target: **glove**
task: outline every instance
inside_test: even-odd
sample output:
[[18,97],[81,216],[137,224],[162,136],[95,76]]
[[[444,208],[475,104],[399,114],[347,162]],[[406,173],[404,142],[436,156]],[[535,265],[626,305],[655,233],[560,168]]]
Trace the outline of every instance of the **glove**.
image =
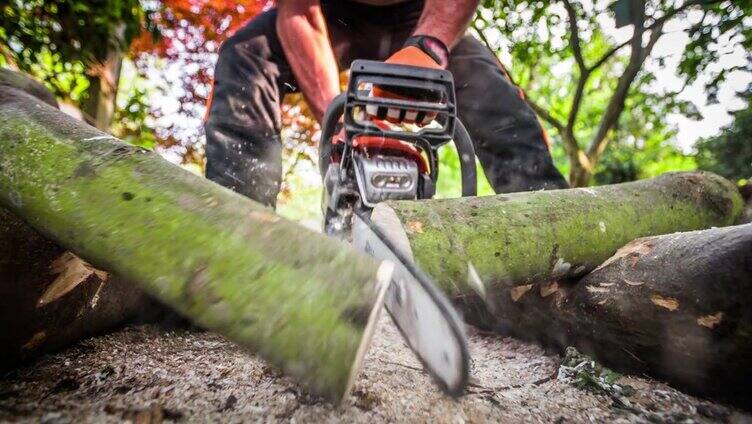
[[[444,69],[448,63],[448,48],[438,39],[433,37],[416,35],[408,38],[403,48],[395,53],[387,59],[385,63],[405,65],[435,69]],[[385,119],[392,123],[414,123],[420,126],[427,125],[436,117],[436,113],[427,113],[414,110],[408,110],[403,114],[400,109],[370,106],[365,110],[370,119]],[[371,96],[385,98],[431,102],[441,101],[440,93],[434,91],[390,86],[374,86],[371,92]]]

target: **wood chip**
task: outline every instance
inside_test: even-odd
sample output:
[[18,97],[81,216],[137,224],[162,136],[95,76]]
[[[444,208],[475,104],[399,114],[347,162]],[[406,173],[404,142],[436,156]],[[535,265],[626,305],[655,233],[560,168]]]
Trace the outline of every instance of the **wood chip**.
[[719,311],[718,313],[702,316],[697,318],[697,323],[702,326],[712,329],[722,321],[724,313]]
[[71,291],[80,284],[86,281],[91,275],[95,275],[104,282],[109,278],[106,272],[95,269],[90,265],[77,256],[70,252],[65,252],[50,264],[50,273],[58,276],[46,289],[37,302],[36,307],[42,307],[62,297]]
[[410,233],[415,233],[422,234],[423,232],[423,223],[420,221],[416,220],[412,220],[407,222],[407,227]]
[[22,347],[22,349],[27,350],[33,350],[38,346],[45,340],[46,336],[46,332],[41,331],[34,334]]
[[518,286],[511,289],[510,292],[511,297],[514,302],[516,302],[526,293],[532,289],[533,285],[532,284],[528,284],[526,285]]
[[542,285],[540,289],[540,295],[545,298],[546,297],[552,294],[557,292],[559,290],[559,286],[558,281],[552,281]]
[[609,289],[608,288],[592,286],[593,285],[590,285],[586,286],[587,291],[591,293],[608,293],[609,291]]
[[615,254],[600,265],[593,271],[596,271],[609,265],[625,257],[631,256],[633,260],[631,265],[633,266],[638,258],[652,251],[653,245],[653,240],[651,239],[645,238],[632,241],[623,247],[617,250]]
[[639,282],[631,281],[627,279],[624,279],[624,282],[629,285],[632,286],[640,286],[646,284],[643,282]]
[[673,311],[679,308],[679,302],[677,299],[669,297],[664,297],[657,294],[652,294],[651,299],[652,303],[656,305],[669,310],[669,311]]

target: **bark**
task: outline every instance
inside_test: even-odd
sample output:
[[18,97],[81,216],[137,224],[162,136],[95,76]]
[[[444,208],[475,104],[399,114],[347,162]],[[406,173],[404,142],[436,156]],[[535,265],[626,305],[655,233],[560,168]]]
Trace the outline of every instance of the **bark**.
[[9,369],[28,359],[62,348],[83,338],[103,333],[129,320],[146,316],[156,311],[157,306],[147,295],[136,286],[122,279],[92,268],[57,244],[42,236],[10,212],[0,208],[0,297],[2,305],[0,309],[0,369]]
[[56,108],[58,107],[57,101],[52,93],[46,89],[44,85],[24,74],[6,69],[0,68],[0,86],[8,86],[17,88],[35,97]]
[[0,205],[23,217],[32,227],[95,266],[133,282],[200,325],[217,331],[260,354],[309,387],[314,393],[339,400],[349,389],[370,338],[388,280],[388,268],[336,241],[280,218],[273,211],[169,163],[156,154],[126,144],[73,119],[14,88],[0,86]]
[[572,345],[617,369],[634,373],[647,373],[693,393],[719,398],[747,408],[752,406],[747,390],[752,373],[752,223],[738,226],[639,239],[627,245],[600,267],[582,280],[567,295],[566,290],[557,291],[548,302],[538,295],[530,296],[531,308],[539,319],[518,327],[518,331],[536,333],[544,340],[554,341],[560,347]]

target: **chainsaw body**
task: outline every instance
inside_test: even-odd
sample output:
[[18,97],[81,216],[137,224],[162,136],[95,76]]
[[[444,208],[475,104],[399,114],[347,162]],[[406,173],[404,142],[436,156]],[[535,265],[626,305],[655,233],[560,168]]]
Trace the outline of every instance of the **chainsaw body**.
[[[377,203],[389,200],[427,199],[434,196],[438,177],[438,149],[453,139],[460,158],[463,197],[476,195],[475,155],[469,135],[457,117],[453,79],[449,71],[360,60],[352,63],[347,91],[335,98],[326,112],[322,128],[320,165],[324,180],[324,229],[326,233],[343,238],[349,238],[353,217],[359,214],[368,214]],[[398,93],[387,97],[377,97],[373,95],[375,85],[379,87],[381,92]],[[408,89],[417,100],[400,95]],[[345,131],[339,132],[340,122]]]

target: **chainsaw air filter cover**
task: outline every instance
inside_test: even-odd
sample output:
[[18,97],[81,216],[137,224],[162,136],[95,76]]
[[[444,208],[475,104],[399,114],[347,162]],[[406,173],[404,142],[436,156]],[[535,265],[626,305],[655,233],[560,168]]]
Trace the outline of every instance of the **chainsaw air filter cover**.
[[416,198],[418,186],[418,166],[415,161],[406,158],[395,156],[381,156],[367,157],[360,154],[355,154],[353,163],[357,182],[362,196],[361,200],[367,207],[373,207],[377,203],[388,200],[403,200]]

